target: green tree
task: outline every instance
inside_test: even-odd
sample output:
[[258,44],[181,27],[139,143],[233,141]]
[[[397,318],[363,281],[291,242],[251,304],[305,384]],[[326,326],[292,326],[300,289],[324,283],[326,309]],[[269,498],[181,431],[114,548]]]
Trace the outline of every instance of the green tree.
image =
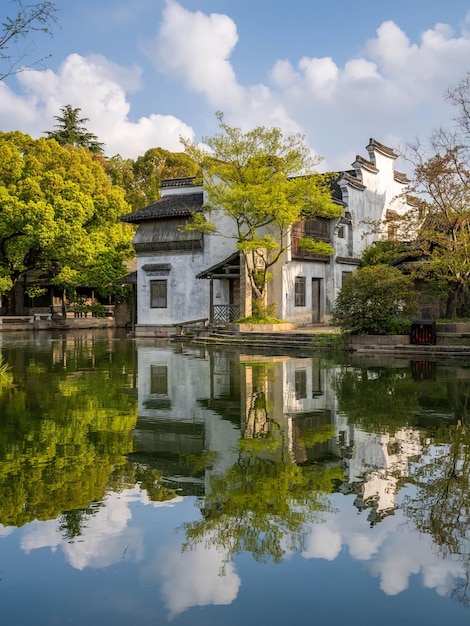
[[[52,27],[57,21],[55,3],[47,0],[34,4],[26,4],[19,0],[11,0],[11,3],[16,5],[16,14],[12,17],[7,16],[1,26],[0,39],[0,81],[5,79],[26,69],[41,65],[45,58],[35,60],[27,62],[35,50],[33,45],[22,50],[18,47],[20,40],[28,38],[33,34],[40,33],[52,35]],[[13,47],[15,54],[11,52]]]
[[[219,230],[214,222],[208,222],[202,214],[195,214],[189,228],[236,239],[236,246],[244,255],[254,296],[261,304],[261,311],[266,303],[268,283],[271,275],[270,270],[279,260],[289,245],[289,236],[292,226],[304,218],[312,219],[318,216],[330,218],[339,216],[342,209],[333,203],[328,177],[314,172],[320,160],[312,157],[302,135],[284,136],[279,128],[258,127],[246,133],[227,124],[224,120],[223,113],[217,114],[220,131],[213,136],[202,138],[208,149],[203,149],[195,143],[182,140],[188,155],[202,167],[208,202],[205,208],[209,211],[222,210],[230,221],[230,230]],[[333,251],[330,245],[305,238],[302,242],[303,247],[314,253],[330,255]]]
[[161,181],[166,179],[197,176],[200,172],[200,167],[187,154],[179,152],[174,153],[162,148],[150,148],[143,156],[139,156],[135,161],[131,159],[124,159],[119,155],[104,160],[104,166],[113,183],[122,187],[126,193],[126,201],[135,211],[154,202],[159,198]]
[[64,288],[73,288],[81,284],[88,284],[91,276],[100,276],[98,287],[108,285],[128,272],[123,262],[134,254],[131,245],[132,229],[119,221],[120,216],[128,211],[122,190],[113,186],[101,165],[87,149],[60,146],[57,142],[43,138],[36,140],[18,132],[0,134],[0,289],[2,293],[9,292],[9,311],[15,311],[13,287],[22,280],[28,270],[33,271],[38,277],[45,274],[51,278],[52,283]]
[[58,122],[55,126],[56,130],[52,131],[46,131],[47,138],[56,140],[62,146],[71,145],[77,147],[87,148],[91,153],[99,154],[103,154],[103,144],[99,142],[97,136],[88,131],[85,124],[89,121],[89,118],[80,118],[80,108],[74,108],[69,104],[61,108],[61,114],[53,118]]
[[367,248],[362,255],[361,260],[361,267],[380,264],[388,265],[397,260],[404,257],[409,250],[409,246],[405,243],[401,241],[391,240],[379,240],[373,245]]
[[332,322],[340,327],[342,331],[354,334],[393,334],[405,331],[410,321],[410,316],[416,312],[416,303],[417,299],[412,280],[397,269],[384,264],[379,264],[358,269],[349,276],[338,294],[332,314]]

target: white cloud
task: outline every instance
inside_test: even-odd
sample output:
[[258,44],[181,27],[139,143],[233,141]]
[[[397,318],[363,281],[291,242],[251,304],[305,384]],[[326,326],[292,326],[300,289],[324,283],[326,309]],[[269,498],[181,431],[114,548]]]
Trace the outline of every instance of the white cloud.
[[239,84],[232,65],[229,59],[238,41],[237,26],[230,17],[220,14],[205,15],[201,11],[191,12],[173,0],[167,0],[162,22],[155,38],[142,44],[143,49],[157,70],[182,81],[190,91],[203,95],[213,110],[223,110],[229,123],[235,123],[246,130],[257,125],[274,125],[281,126],[285,132],[298,132],[302,129],[287,113],[282,103],[267,86],[260,84],[246,87]]
[[136,158],[151,147],[159,146],[174,151],[182,151],[180,136],[194,139],[194,131],[186,124],[174,116],[153,114],[133,122],[129,119],[130,105],[126,93],[139,89],[141,72],[139,68],[125,68],[111,62],[100,55],[85,57],[72,53],[64,61],[57,72],[30,70],[20,73],[17,78],[21,88],[21,96],[14,92],[4,83],[0,83],[0,113],[3,131],[20,129],[34,137],[40,136],[55,125],[54,117],[60,114],[61,107],[68,104],[81,109],[81,115],[89,120],[85,126],[104,143],[107,155],[120,154],[124,157]]
[[[144,575],[146,580],[161,579],[161,591],[169,611],[169,620],[193,606],[222,605],[229,605],[236,599],[241,583],[240,579],[232,563],[223,564],[223,555],[213,548],[209,548],[202,544],[198,544],[188,551],[182,552],[180,546],[170,546],[162,552],[152,566],[145,570]],[[219,575],[223,566],[225,567],[223,576]]]
[[339,555],[343,547],[347,548],[352,558],[366,562],[371,574],[379,578],[381,590],[388,595],[397,595],[408,588],[411,577],[420,575],[425,587],[445,596],[455,585],[455,581],[464,575],[465,563],[451,556],[446,558],[438,553],[430,535],[418,533],[406,519],[402,511],[398,509],[393,516],[387,517],[371,528],[367,518],[368,510],[358,513],[352,505],[352,498],[347,505],[343,497],[339,497],[337,513],[327,515],[325,523],[312,526],[305,551],[301,554],[305,558],[318,558],[333,560]]
[[[309,144],[328,159],[327,167],[346,168],[372,137],[391,146],[402,145],[420,135],[426,137],[434,128],[450,122],[453,112],[443,98],[446,89],[455,84],[468,71],[470,58],[470,12],[456,31],[446,24],[439,23],[424,31],[415,42],[393,21],[384,21],[370,40],[365,42],[361,54],[353,56],[341,65],[331,56],[318,57],[314,54],[297,59],[273,59],[271,72],[254,83],[245,85],[240,82],[231,60],[235,47],[245,45],[239,38],[235,22],[228,15],[188,10],[175,0],[167,0],[154,38],[141,45],[156,70],[177,90],[181,85],[181,102],[188,91],[199,98],[212,117],[215,110],[223,110],[227,121],[246,130],[260,124],[280,126],[284,132],[304,132]],[[134,157],[157,145],[172,150],[180,150],[179,135],[194,139],[194,131],[188,124],[175,116],[159,114],[149,78],[137,67],[124,68],[99,55],[85,57],[71,53],[57,71],[28,71],[17,76],[21,90],[16,93],[0,84],[0,113],[3,130],[20,129],[37,137],[52,126],[53,118],[66,103],[81,108],[84,116],[90,118],[89,128],[106,144],[106,153]],[[145,117],[132,121],[131,95],[139,90],[145,77],[146,85]],[[142,11],[150,11],[148,0],[137,3]],[[193,111],[187,110],[188,119],[193,120]]]
[[13,533],[16,528],[11,526],[3,526],[1,523],[0,526],[0,537],[6,537],[11,534]]
[[86,524],[82,531],[79,541],[70,541],[63,536],[63,532],[59,529],[57,520],[39,522],[35,521],[28,525],[21,541],[21,547],[27,553],[40,548],[48,547],[53,551],[60,549],[68,562],[75,569],[82,570],[88,567],[93,568],[103,568],[120,561],[124,557],[139,561],[143,555],[143,541],[141,529],[128,527],[132,515],[130,505],[135,502],[156,507],[171,507],[182,501],[181,497],[162,503],[150,501],[146,492],[136,486],[118,493],[112,492],[106,497],[102,505],[94,515],[87,517]]
[[216,106],[231,99],[242,100],[242,88],[238,85],[232,65],[228,60],[238,40],[236,25],[231,18],[222,14],[214,14],[206,15],[199,11],[192,13],[176,2],[169,0],[163,12],[163,18],[156,41],[144,43],[144,48],[153,60],[157,67],[183,80],[191,90],[205,95],[211,105]]

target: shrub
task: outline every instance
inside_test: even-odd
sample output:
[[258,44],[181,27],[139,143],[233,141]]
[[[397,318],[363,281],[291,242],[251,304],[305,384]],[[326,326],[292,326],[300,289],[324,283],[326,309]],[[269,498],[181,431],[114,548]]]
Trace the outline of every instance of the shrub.
[[338,295],[332,315],[332,322],[340,327],[342,331],[354,334],[398,334],[409,331],[410,317],[417,312],[417,295],[414,289],[412,280],[397,269],[387,265],[379,264],[358,269],[348,277]]

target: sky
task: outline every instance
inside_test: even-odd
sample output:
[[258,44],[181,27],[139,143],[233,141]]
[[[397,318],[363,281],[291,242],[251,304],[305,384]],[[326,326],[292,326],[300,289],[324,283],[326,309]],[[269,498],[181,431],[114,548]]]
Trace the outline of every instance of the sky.
[[[58,21],[52,38],[38,33],[19,42],[18,54],[31,53],[30,61],[50,55],[41,65],[0,82],[0,131],[19,130],[37,138],[53,128],[62,107],[69,104],[89,120],[86,125],[105,145],[105,155],[134,159],[153,146],[181,152],[180,136],[199,142],[218,131],[216,112],[223,111],[226,122],[245,131],[260,125],[280,127],[285,134],[301,132],[312,151],[324,159],[318,169],[349,169],[357,154],[367,157],[366,146],[372,138],[399,151],[418,138],[423,141],[438,127],[451,125],[455,111],[445,98],[446,90],[456,85],[470,70],[470,0],[367,0],[327,2],[323,0],[120,0],[57,0]],[[15,3],[3,2],[0,11],[0,22],[15,13]]]

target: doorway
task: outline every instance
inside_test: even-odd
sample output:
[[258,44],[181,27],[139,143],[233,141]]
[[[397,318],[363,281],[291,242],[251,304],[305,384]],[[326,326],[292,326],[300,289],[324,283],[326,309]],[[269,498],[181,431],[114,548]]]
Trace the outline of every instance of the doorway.
[[312,281],[312,323],[321,323],[321,279],[313,278]]

